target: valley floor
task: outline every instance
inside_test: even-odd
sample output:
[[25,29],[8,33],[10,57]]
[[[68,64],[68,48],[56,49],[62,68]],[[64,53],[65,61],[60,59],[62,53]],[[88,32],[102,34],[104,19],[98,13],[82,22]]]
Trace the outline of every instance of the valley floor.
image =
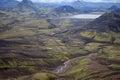
[[[119,80],[120,78],[120,45],[108,42],[101,41],[97,40],[92,40],[91,35],[91,33],[89,36],[89,31],[84,31],[84,26],[94,20],[88,19],[40,19],[31,17],[21,16],[16,16],[12,14],[11,14],[6,17],[4,17],[0,18],[0,71],[0,80]],[[4,27],[7,26],[7,28]],[[12,18],[15,17],[14,19]],[[97,37],[97,32],[96,35]]]

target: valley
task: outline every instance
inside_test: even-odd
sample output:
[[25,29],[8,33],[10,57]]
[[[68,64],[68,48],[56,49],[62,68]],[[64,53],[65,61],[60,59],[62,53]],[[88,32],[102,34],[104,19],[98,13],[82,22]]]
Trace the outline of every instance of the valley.
[[[83,55],[88,53],[87,52],[86,50],[79,49],[80,45],[83,45],[84,42],[83,42],[78,39],[71,38],[71,33],[65,33],[69,31],[69,29],[72,30],[72,26],[75,22],[79,24],[75,24],[77,29],[79,25],[83,26],[82,25],[87,23],[92,20],[88,20],[88,22],[85,21],[87,20],[79,20],[83,23],[79,23],[79,21],[75,19],[36,19],[32,18],[31,20],[26,18],[28,20],[25,20],[21,25],[21,21],[18,22],[20,23],[15,23],[18,25],[13,25],[11,29],[10,30],[2,31],[1,33],[2,35],[0,36],[1,44],[0,50],[1,52],[1,69],[4,71],[0,73],[2,74],[1,78],[16,77],[33,73],[48,71],[48,72],[53,70],[59,65],[70,58],[73,58],[79,55]],[[59,36],[60,33],[64,33],[60,35]],[[78,52],[73,52],[76,50]],[[70,49],[71,49],[71,51],[67,50]],[[13,74],[10,73],[12,72]]]
[[[15,4],[8,9],[8,4],[1,7],[0,12],[0,80],[119,80],[120,78],[120,9],[115,6],[108,9],[113,9],[113,11],[109,11],[105,8],[98,8],[100,7],[90,9],[87,11],[83,9],[83,5],[77,5],[73,6],[72,3],[68,5],[64,6],[62,5],[52,4],[47,6],[44,3],[44,7],[40,7],[29,0],[23,0],[22,2],[14,1],[10,4]],[[103,12],[105,13],[100,13],[95,9],[100,9],[99,12]],[[17,5],[14,9],[10,9],[16,5]],[[95,2],[93,6],[93,7],[97,7],[96,6]],[[76,9],[80,6],[80,10]],[[1,1],[0,4],[5,3]],[[7,9],[2,9],[6,7]],[[53,6],[57,5],[57,7]],[[98,4],[101,5],[103,4]]]
[[[84,25],[86,25],[92,21],[94,20],[90,19],[61,19],[57,18],[49,19],[44,19],[30,18],[32,19],[26,17],[23,23],[23,20],[19,20],[16,24],[12,23],[12,27],[8,30],[2,31],[0,36],[1,48],[0,46],[1,64],[1,70],[2,70],[0,74],[1,75],[1,79],[14,78],[18,78],[18,80],[25,80],[36,79],[36,78],[40,79],[39,75],[40,76],[44,75],[43,79],[41,80],[50,80],[51,78],[54,80],[63,80],[61,79],[69,80],[85,79],[100,78],[105,78],[110,75],[114,74],[118,75],[119,71],[119,49],[120,47],[117,45],[107,43],[103,43],[89,40],[89,39],[83,36],[81,37],[79,32],[83,33],[84,29]],[[32,75],[36,77],[24,76],[25,75]],[[106,56],[107,55],[111,56],[110,57],[110,59]],[[103,48],[102,52],[101,50],[101,45]],[[84,73],[86,72],[87,70],[89,74]],[[71,76],[73,77],[70,79],[68,78]],[[98,64],[97,65],[99,66],[92,66],[94,65]],[[112,54],[113,50],[115,54]],[[114,62],[112,63],[108,63],[112,61]],[[110,50],[112,50],[111,52],[110,54]],[[49,75],[50,77],[46,76]],[[5,21],[4,22],[6,25]],[[82,73],[80,72],[83,71]],[[96,74],[98,75],[93,75]]]

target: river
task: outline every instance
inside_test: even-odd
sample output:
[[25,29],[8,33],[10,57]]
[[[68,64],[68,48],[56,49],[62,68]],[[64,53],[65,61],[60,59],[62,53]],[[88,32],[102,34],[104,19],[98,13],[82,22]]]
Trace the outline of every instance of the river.
[[93,53],[91,53],[85,56],[81,56],[71,59],[70,59],[62,64],[63,65],[58,66],[54,71],[55,73],[60,74],[64,73],[65,72],[71,68],[72,67],[72,63],[78,60],[83,59],[87,57],[90,57],[94,55],[94,56],[98,54],[101,54],[103,50],[101,47],[98,51],[99,52]]

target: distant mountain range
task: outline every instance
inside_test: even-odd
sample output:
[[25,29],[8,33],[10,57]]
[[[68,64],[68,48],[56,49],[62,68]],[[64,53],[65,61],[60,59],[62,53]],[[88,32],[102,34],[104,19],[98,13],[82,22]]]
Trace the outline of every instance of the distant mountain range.
[[76,0],[78,1],[73,1],[75,2],[71,3],[71,7],[72,6],[77,9],[79,9],[83,7],[85,7],[84,2],[82,1]]
[[0,9],[10,9],[15,7],[19,2],[15,0],[0,0]]
[[71,13],[78,12],[80,11],[76,9],[71,6],[67,5],[63,5],[65,6],[62,6],[55,8],[55,11],[58,13]]
[[[98,10],[96,9],[101,10],[107,9],[114,5],[118,7],[120,7],[120,3],[99,3],[87,2],[81,1],[77,0],[79,1],[75,1],[71,3],[58,3],[60,4],[56,3],[39,3],[41,2],[37,3],[33,3],[41,7],[42,7],[46,8],[45,7],[49,8],[53,8],[65,5],[68,5],[74,7],[76,9],[82,10],[80,9],[85,10],[85,8],[88,12],[88,8],[90,10]],[[0,9],[13,8],[19,3],[21,3],[16,0],[0,0]]]
[[80,1],[76,1],[72,3],[61,3],[59,4],[55,3],[57,4],[44,3],[44,5],[41,4],[43,3],[34,3],[30,0],[23,0],[20,2],[19,2],[15,0],[1,0],[0,3],[0,9],[6,9],[10,11],[19,12],[24,12],[33,13],[37,13],[37,14],[41,12],[46,15],[47,12],[47,17],[49,14],[49,16],[53,15],[52,16],[60,15],[64,16],[70,14],[68,13],[72,14],[87,13],[91,12],[104,11],[112,10],[113,8],[113,10],[118,7],[120,7],[120,5],[119,4],[111,3],[110,4],[106,3],[95,3]]

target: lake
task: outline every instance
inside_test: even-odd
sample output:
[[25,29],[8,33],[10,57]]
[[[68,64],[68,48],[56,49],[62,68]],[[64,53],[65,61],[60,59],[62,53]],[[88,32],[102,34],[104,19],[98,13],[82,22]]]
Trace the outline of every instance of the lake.
[[82,14],[75,15],[64,17],[61,18],[72,18],[85,19],[95,19],[101,16],[104,12],[90,12],[92,13]]

